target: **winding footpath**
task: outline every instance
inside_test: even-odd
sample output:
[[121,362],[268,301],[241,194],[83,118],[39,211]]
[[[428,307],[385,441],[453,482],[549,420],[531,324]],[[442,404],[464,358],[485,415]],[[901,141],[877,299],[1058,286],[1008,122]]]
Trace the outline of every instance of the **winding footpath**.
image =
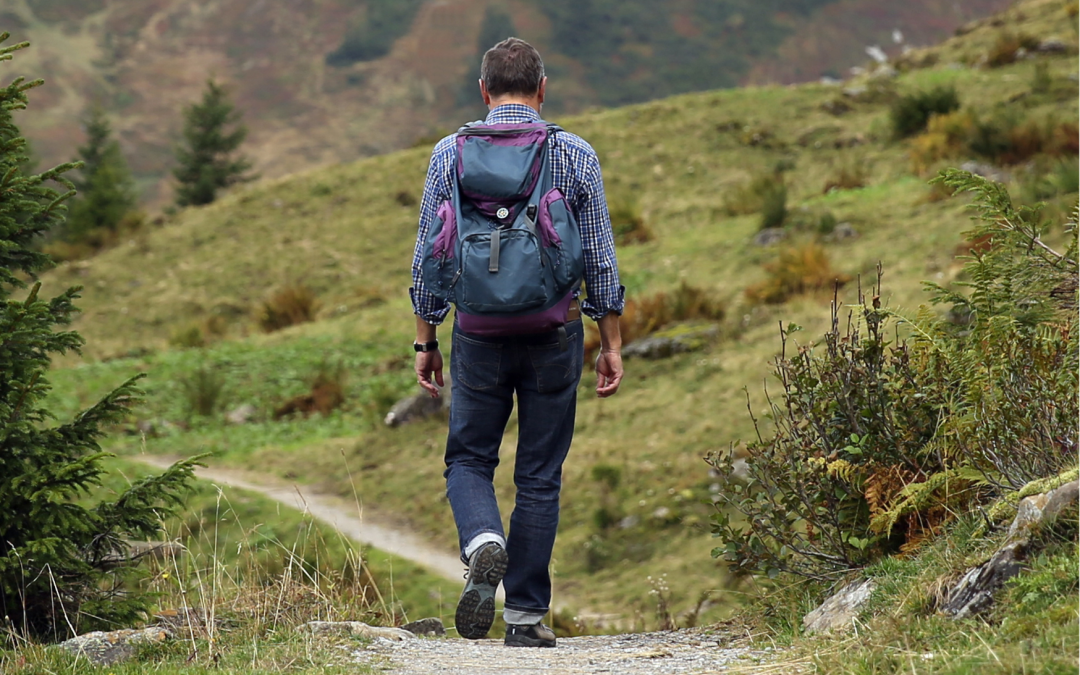
[[[745,638],[709,628],[658,632],[560,638],[556,649],[506,649],[500,640],[471,641],[455,638],[423,638],[399,641],[378,638],[353,653],[353,660],[392,675],[495,675],[617,674],[636,675],[697,675],[705,673],[790,673],[792,664],[770,664],[770,649],[753,649]],[[461,581],[464,567],[454,554],[435,548],[421,538],[393,524],[392,520],[374,509],[316,492],[309,487],[266,481],[264,477],[237,470],[200,467],[195,476],[219,486],[254,492],[311,515],[352,539],[416,563],[449,580]],[[129,458],[163,470],[172,464],[176,458],[143,454]]]

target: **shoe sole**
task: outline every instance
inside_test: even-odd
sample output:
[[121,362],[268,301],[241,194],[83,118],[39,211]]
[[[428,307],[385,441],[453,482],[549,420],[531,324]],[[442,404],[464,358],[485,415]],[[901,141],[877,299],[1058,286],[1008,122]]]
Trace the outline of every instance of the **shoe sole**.
[[526,636],[515,636],[507,636],[504,641],[504,645],[509,647],[556,648],[556,642],[537,638],[530,638]]
[[467,582],[458,603],[455,615],[455,625],[459,635],[467,639],[482,639],[487,635],[494,621],[495,611],[495,592],[507,569],[508,557],[505,549],[493,544],[484,548],[478,552],[476,559],[470,566]]

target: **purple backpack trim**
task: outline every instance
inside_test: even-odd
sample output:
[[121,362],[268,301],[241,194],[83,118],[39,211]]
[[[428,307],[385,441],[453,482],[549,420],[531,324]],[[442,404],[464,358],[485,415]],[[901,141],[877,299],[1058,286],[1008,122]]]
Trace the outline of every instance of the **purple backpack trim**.
[[549,248],[553,246],[561,246],[562,241],[557,233],[553,223],[550,211],[550,206],[553,202],[564,199],[564,196],[559,189],[553,188],[542,197],[540,203],[537,223],[542,242],[544,247]]
[[448,200],[441,203],[435,218],[442,219],[442,226],[434,242],[432,257],[436,259],[449,259],[454,257],[454,249],[457,237],[456,217],[452,202]]
[[456,312],[456,320],[460,329],[467,334],[488,337],[493,337],[542,333],[554,330],[565,324],[567,315],[573,296],[572,291],[551,308],[534,314],[512,317],[482,316],[467,314],[458,308]]

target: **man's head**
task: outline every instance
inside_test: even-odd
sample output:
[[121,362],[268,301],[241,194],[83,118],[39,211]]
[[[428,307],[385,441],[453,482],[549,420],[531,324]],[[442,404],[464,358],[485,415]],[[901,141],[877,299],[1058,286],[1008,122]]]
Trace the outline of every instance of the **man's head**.
[[543,102],[546,82],[543,63],[537,50],[525,41],[511,37],[497,44],[486,52],[482,60],[480,85],[485,104],[491,106],[506,102],[520,102],[538,108]]

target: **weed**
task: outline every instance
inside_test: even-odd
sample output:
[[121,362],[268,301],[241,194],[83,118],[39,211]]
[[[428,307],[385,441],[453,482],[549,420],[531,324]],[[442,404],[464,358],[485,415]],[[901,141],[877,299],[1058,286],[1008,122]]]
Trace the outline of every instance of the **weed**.
[[834,270],[825,249],[817,243],[810,243],[800,246],[787,248],[781,251],[776,259],[764,265],[767,276],[766,280],[748,287],[744,293],[751,303],[770,304],[778,304],[798,295],[811,292],[829,289],[846,283],[850,280],[850,276]]
[[837,190],[845,190],[862,188],[868,185],[869,169],[864,158],[845,155],[835,169],[835,173],[827,179],[823,188],[823,193],[828,193]]
[[320,307],[320,303],[312,290],[303,284],[286,286],[277,292],[260,307],[258,321],[261,329],[265,332],[271,332],[291,326],[313,321]]
[[763,197],[759,226],[759,230],[782,227],[788,214],[787,203],[787,186],[781,181],[776,181],[770,190],[765,193]]
[[211,366],[202,366],[179,381],[184,397],[188,418],[194,415],[208,417],[217,413],[224,406],[225,380],[220,370]]
[[763,211],[766,201],[776,199],[778,194],[783,193],[780,201],[786,203],[786,189],[782,173],[775,171],[755,176],[745,183],[740,185],[725,195],[723,206],[724,211],[729,215],[742,215],[756,213]]
[[611,222],[616,244],[621,245],[627,245],[647,242],[653,239],[653,233],[646,223],[639,204],[627,201],[618,201],[613,204],[609,201],[609,210]]
[[942,115],[960,109],[960,101],[956,89],[951,86],[939,86],[927,91],[914,93],[900,97],[890,107],[890,120],[894,137],[900,139],[922,132],[933,115]]
[[395,198],[396,201],[400,206],[408,208],[415,206],[418,202],[416,196],[411,192],[402,190],[396,193]]

